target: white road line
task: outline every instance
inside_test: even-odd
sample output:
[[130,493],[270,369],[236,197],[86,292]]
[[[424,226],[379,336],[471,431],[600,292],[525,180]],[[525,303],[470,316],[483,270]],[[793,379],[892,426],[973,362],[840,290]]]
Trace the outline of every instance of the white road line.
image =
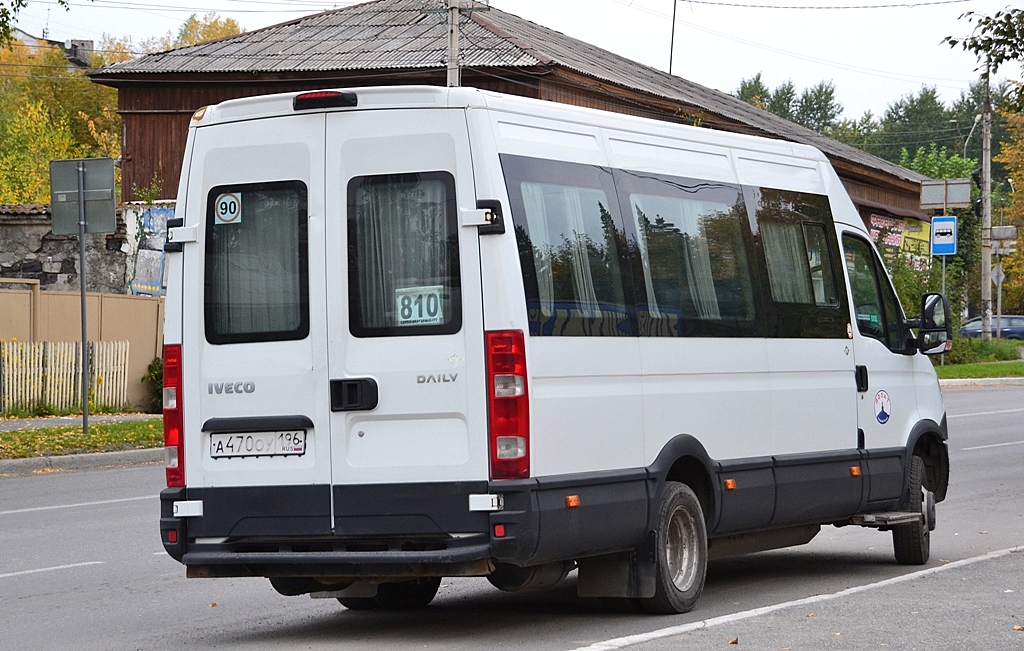
[[962,448],[963,451],[969,451],[1001,447],[1024,444],[1024,441],[1016,441],[1014,442],[1010,442],[995,444],[984,445],[968,447]]
[[102,564],[105,562],[99,561],[94,561],[90,562],[86,562],[59,566],[22,571],[2,574],[0,574],[0,579],[31,574],[67,569],[70,569],[80,567]]
[[1017,409],[1000,410],[996,411],[980,412],[961,414],[955,414],[947,415],[947,419],[957,418],[981,416],[1005,414],[1010,413],[1017,413],[1024,412],[1024,408],[1019,408]]
[[835,599],[919,578],[951,569],[957,568],[1023,551],[1024,547],[1013,547],[957,561],[873,583],[851,588],[834,593],[814,596],[691,623],[609,640],[578,648],[573,651],[609,651],[646,642],[752,618],[782,610]]
[[5,515],[61,509],[112,504],[153,499],[157,499],[157,495],[146,496],[97,501],[72,504],[57,505],[0,511],[0,515]]

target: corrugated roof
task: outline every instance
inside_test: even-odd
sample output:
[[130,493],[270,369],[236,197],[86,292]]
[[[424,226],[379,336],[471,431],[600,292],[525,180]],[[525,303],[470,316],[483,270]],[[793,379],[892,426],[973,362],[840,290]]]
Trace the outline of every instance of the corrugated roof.
[[[447,58],[447,17],[442,11],[425,12],[425,7],[443,8],[444,2],[418,0],[379,0],[316,14],[285,23],[194,46],[149,55],[109,66],[89,74],[94,78],[141,74],[254,73],[419,69],[443,68]],[[508,13],[493,8],[462,16],[461,65],[470,68],[562,68],[619,86],[694,107],[748,126],[764,134],[815,146],[831,157],[880,171],[906,181],[918,183],[927,177],[788,121],[724,93],[647,66]]]

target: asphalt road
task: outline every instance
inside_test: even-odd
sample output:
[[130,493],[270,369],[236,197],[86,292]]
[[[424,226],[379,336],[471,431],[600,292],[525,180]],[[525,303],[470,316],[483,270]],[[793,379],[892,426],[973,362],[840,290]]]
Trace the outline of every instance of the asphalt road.
[[1024,508],[1018,496],[1024,486],[1020,468],[1024,455],[1024,386],[944,389],[949,414],[952,475],[948,499],[938,506],[938,528],[933,532],[931,561],[924,567],[901,567],[893,560],[890,535],[860,528],[827,528],[809,545],[712,563],[704,594],[695,612],[676,616],[651,616],[602,602],[577,599],[572,578],[556,589],[520,595],[501,594],[482,579],[446,579],[432,606],[417,612],[349,612],[334,601],[280,596],[262,579],[185,579],[184,568],[163,553],[157,530],[158,491],[163,487],[163,469],[157,464],[87,471],[46,472],[0,479],[0,649],[338,649],[640,649],[647,650],[727,648],[770,649],[999,649],[1024,647],[1024,601],[1024,541]]

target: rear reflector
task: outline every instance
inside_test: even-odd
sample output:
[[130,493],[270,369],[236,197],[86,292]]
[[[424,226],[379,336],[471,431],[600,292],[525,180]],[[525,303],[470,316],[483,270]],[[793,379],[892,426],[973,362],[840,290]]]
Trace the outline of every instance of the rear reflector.
[[530,435],[529,406],[524,335],[522,331],[495,331],[486,333],[490,458],[490,475],[492,479],[513,479],[530,477],[529,439]]
[[357,96],[355,93],[343,91],[314,91],[300,94],[293,98],[293,110],[301,110],[338,107],[353,107],[357,106]]
[[181,346],[174,344],[164,345],[163,394],[163,413],[166,471],[166,482],[168,487],[185,487],[184,460],[184,444],[182,406],[182,379]]

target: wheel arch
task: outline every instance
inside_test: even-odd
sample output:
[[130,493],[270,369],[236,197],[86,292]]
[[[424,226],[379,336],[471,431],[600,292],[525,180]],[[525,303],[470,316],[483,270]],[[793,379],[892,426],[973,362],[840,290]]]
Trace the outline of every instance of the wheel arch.
[[904,500],[908,489],[910,461],[913,456],[920,456],[924,463],[924,476],[922,484],[933,493],[937,503],[945,499],[949,478],[949,464],[948,447],[946,443],[948,435],[946,414],[943,414],[941,424],[931,420],[922,420],[914,428],[908,438],[905,462],[905,477]]
[[655,480],[654,493],[651,497],[648,521],[653,526],[657,519],[656,507],[659,502],[658,498],[666,481],[675,481],[687,485],[697,497],[704,512],[705,524],[708,531],[712,530],[720,515],[720,490],[714,479],[717,475],[717,465],[709,456],[701,442],[689,434],[680,434],[669,440],[664,446],[653,463],[648,467],[648,471]]

